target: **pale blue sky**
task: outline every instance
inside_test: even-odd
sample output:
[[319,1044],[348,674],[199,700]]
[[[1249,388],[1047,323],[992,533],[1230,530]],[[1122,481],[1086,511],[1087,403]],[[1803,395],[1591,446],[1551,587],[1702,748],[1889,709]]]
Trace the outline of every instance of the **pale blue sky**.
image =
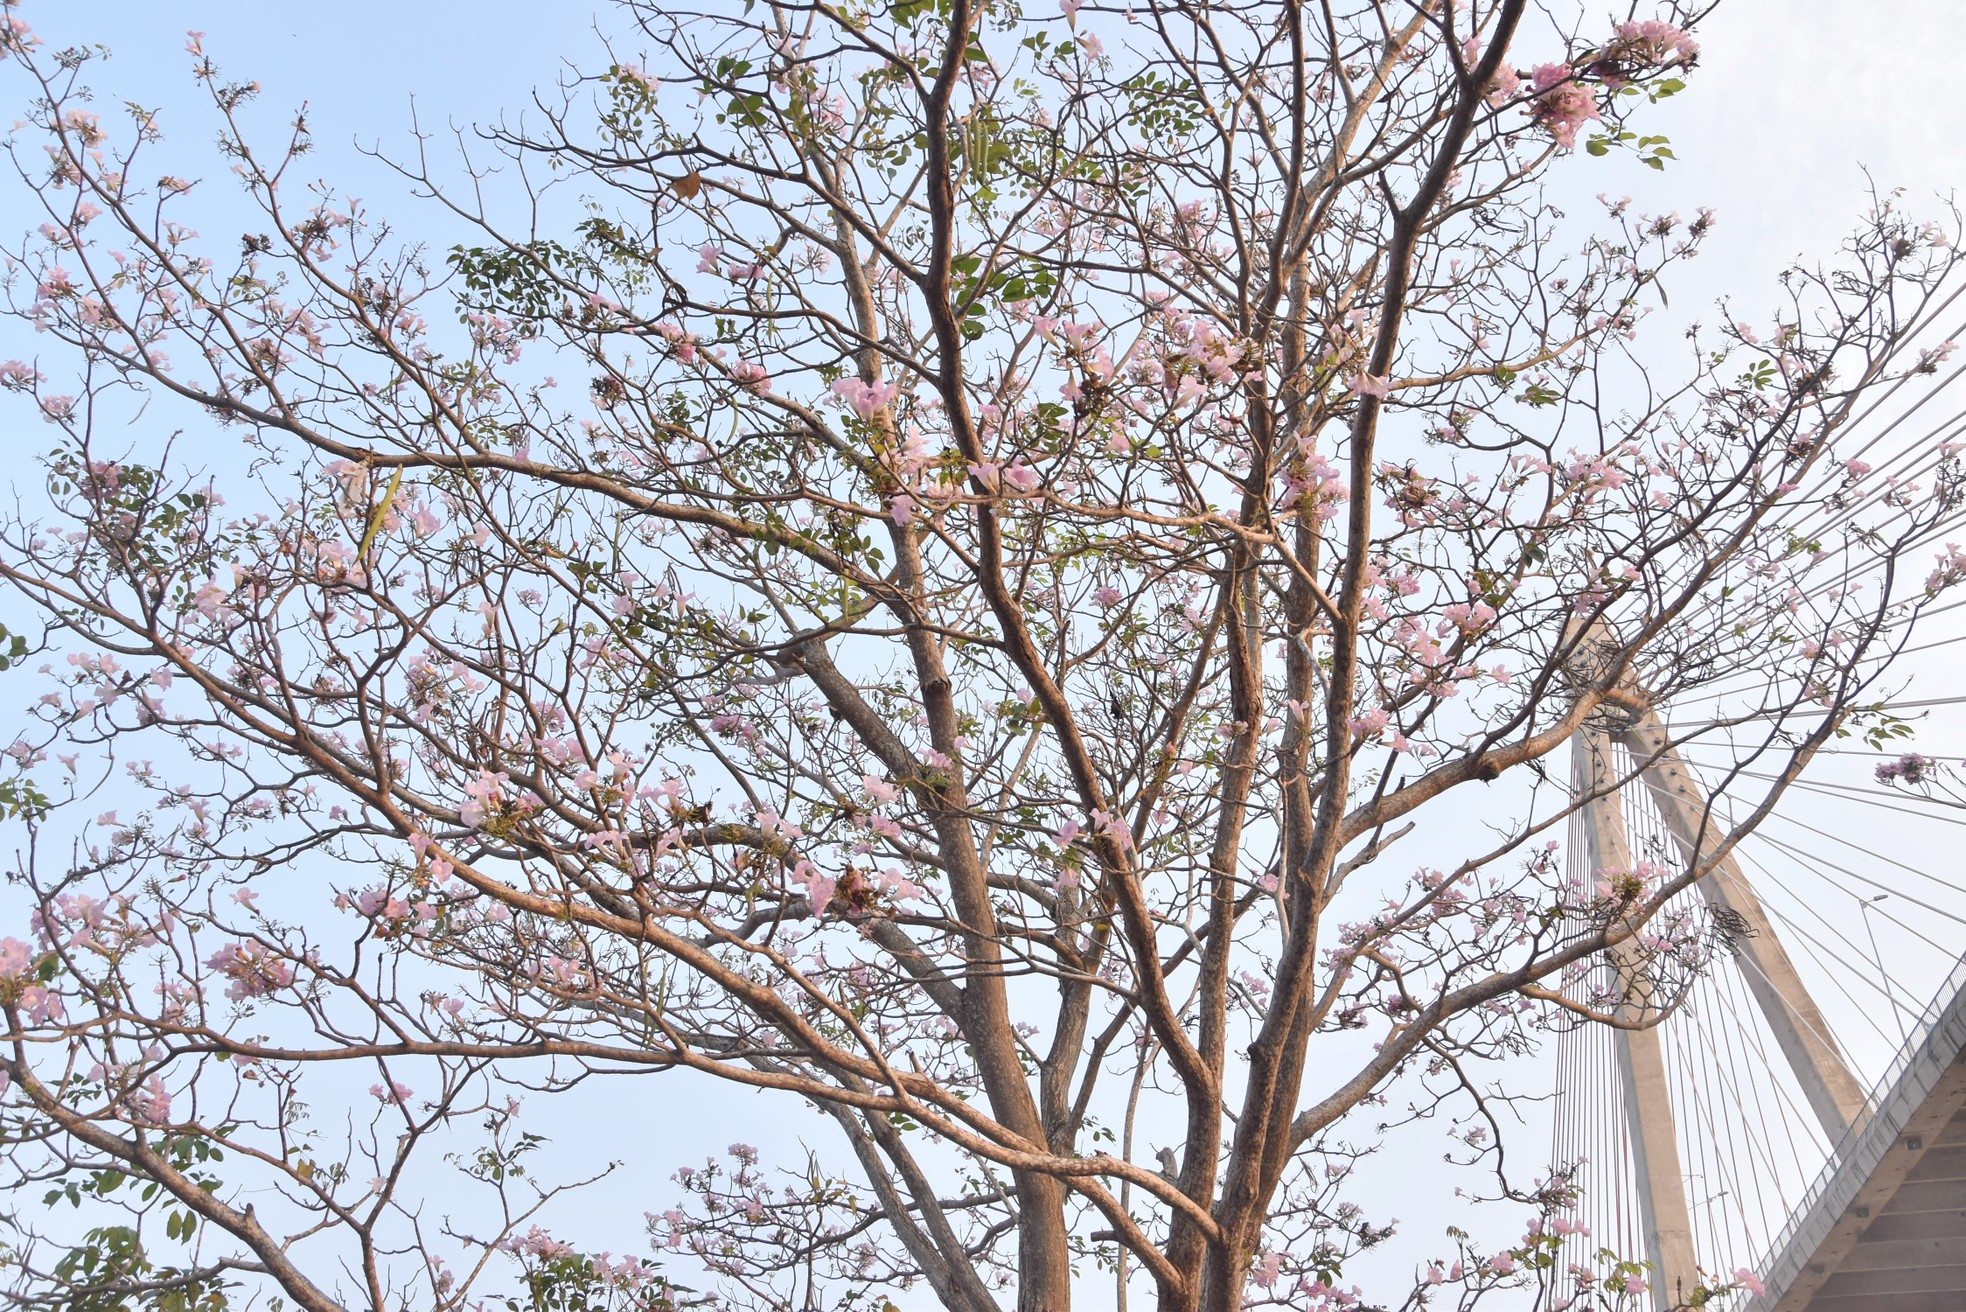
[[[1664,108],[1656,121],[1672,136],[1682,164],[1658,178],[1626,162],[1596,162],[1577,171],[1588,191],[1612,187],[1661,208],[1716,207],[1724,225],[1708,245],[1714,289],[1747,294],[1796,253],[1827,249],[1862,207],[1861,161],[1884,183],[1927,194],[1966,178],[1966,149],[1947,99],[1966,29],[1966,7],[1953,0],[1728,0],[1702,30],[1703,65],[1688,94]],[[595,29],[618,34],[627,26],[613,7],[587,0],[561,4],[419,0],[342,0],[332,5],[270,4],[244,0],[29,0],[19,12],[50,42],[101,41],[113,48],[117,93],[168,105],[190,91],[182,34],[199,29],[229,76],[260,79],[273,106],[310,101],[324,170],[339,161],[352,138],[401,144],[413,95],[427,125],[478,122],[522,106],[534,86],[551,82],[567,59],[591,67],[601,46]]]
[[[1774,272],[1798,254],[1828,255],[1865,206],[1863,162],[1881,185],[1906,187],[1913,210],[1966,178],[1966,154],[1950,92],[1966,26],[1966,7],[1957,0],[1731,0],[1702,31],[1705,59],[1687,94],[1661,109],[1649,129],[1669,133],[1681,162],[1657,176],[1624,159],[1571,161],[1560,173],[1560,195],[1630,194],[1647,210],[1716,208],[1722,221],[1697,264],[1674,282],[1675,304],[1728,295],[1752,318],[1773,299]],[[187,28],[206,32],[206,48],[231,77],[259,79],[275,111],[308,100],[319,151],[314,169],[354,193],[380,199],[398,186],[349,147],[355,139],[404,151],[412,96],[427,128],[483,121],[524,107],[533,86],[552,83],[565,59],[590,68],[603,59],[597,28],[619,33],[627,26],[611,9],[589,4],[351,0],[319,5],[240,0],[28,0],[18,12],[52,45],[103,41],[116,58],[92,77],[109,101],[129,99],[167,108],[197,101],[182,43]],[[653,1163],[665,1177],[676,1158],[700,1155],[737,1138],[766,1139],[756,1098],[725,1092],[694,1107],[687,1143]],[[597,1157],[627,1150],[667,1122],[610,1116],[590,1122]],[[612,1242],[632,1240],[641,1206],[666,1206],[674,1186],[643,1178],[607,1195],[627,1205]],[[13,210],[18,192],[0,193],[0,231],[39,222]],[[799,1131],[779,1120],[777,1132],[790,1144]],[[201,146],[208,133],[201,120],[189,147]]]

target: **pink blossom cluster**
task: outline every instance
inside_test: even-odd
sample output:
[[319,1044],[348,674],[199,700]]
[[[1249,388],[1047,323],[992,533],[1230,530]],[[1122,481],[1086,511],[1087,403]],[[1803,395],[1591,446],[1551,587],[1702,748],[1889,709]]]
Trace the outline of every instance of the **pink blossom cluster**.
[[[1530,101],[1526,107],[1534,124],[1546,130],[1563,148],[1575,148],[1577,133],[1584,123],[1601,119],[1596,94],[1585,79],[1617,92],[1646,73],[1669,67],[1690,68],[1697,60],[1700,45],[1686,32],[1670,22],[1656,19],[1618,23],[1611,41],[1599,52],[1581,57],[1582,69],[1560,60],[1533,67],[1529,80]],[[1524,81],[1520,71],[1503,63],[1483,91],[1487,104],[1499,109],[1523,95]],[[1483,54],[1479,36],[1466,37],[1461,48],[1462,62],[1472,69]]]
[[1344,472],[1318,452],[1303,449],[1301,444],[1299,457],[1288,464],[1285,471],[1285,490],[1302,512],[1310,513],[1320,524],[1334,519],[1350,495],[1349,483]]
[[1451,631],[1470,637],[1477,635],[1496,622],[1498,614],[1494,607],[1483,601],[1476,600],[1464,603],[1455,603],[1444,608],[1436,631],[1439,636],[1446,637]]
[[681,363],[688,364],[696,362],[698,358],[698,348],[695,338],[678,325],[668,322],[660,322],[653,326],[655,333],[671,346],[673,358]]
[[757,395],[768,395],[771,391],[770,371],[762,364],[751,361],[739,361],[729,366],[728,371],[731,379],[747,390]]
[[499,1243],[497,1248],[507,1252],[544,1261],[549,1261],[576,1256],[576,1251],[572,1245],[554,1238],[535,1224],[523,1235],[509,1237]]
[[264,944],[249,941],[227,943],[206,960],[206,966],[230,981],[225,995],[234,1001],[263,996],[289,987],[295,979],[293,967]]
[[1067,378],[1058,391],[1065,400],[1075,403],[1084,400],[1088,384],[1108,385],[1116,374],[1116,366],[1101,338],[1100,326],[1040,315],[1032,320],[1034,333],[1060,350],[1067,367]]
[[[1160,388],[1168,403],[1176,408],[1192,405],[1206,405],[1214,388],[1232,383],[1243,376],[1247,353],[1245,346],[1210,319],[1182,309],[1172,308],[1161,311],[1158,322],[1165,337],[1160,354],[1143,359],[1133,372],[1147,386]],[[1103,347],[1094,364],[1106,364],[1105,377],[1110,377],[1110,363],[1104,360]]]
[[1934,596],[1966,579],[1966,552],[1956,544],[1948,543],[1933,570],[1925,582],[1924,590],[1928,596]]
[[523,973],[536,982],[556,991],[579,990],[586,988],[589,982],[588,972],[582,963],[558,954],[550,954],[537,963],[528,963]]
[[494,314],[475,311],[465,314],[465,323],[475,347],[496,354],[507,364],[516,364],[522,356],[525,338],[511,321]]
[[1347,382],[1347,390],[1356,396],[1383,399],[1389,397],[1391,388],[1389,377],[1359,372],[1352,375]]
[[1579,81],[1575,72],[1568,63],[1548,63],[1532,69],[1530,113],[1534,122],[1548,132],[1561,147],[1574,149],[1578,130],[1587,122],[1598,121],[1601,117],[1595,93]]
[[1135,839],[1130,825],[1123,815],[1101,808],[1095,808],[1090,815],[1095,832],[1104,835],[1122,852],[1131,852],[1135,846]]
[[[869,775],[863,775],[863,787],[872,804],[871,808],[854,812],[854,822],[876,837],[898,842],[902,836],[900,825],[892,818],[882,813],[881,808],[889,806],[898,800],[900,791],[897,786]],[[854,848],[858,853],[874,850],[872,842],[863,842]]]
[[[1517,70],[1505,60],[1498,67],[1495,74],[1484,90],[1484,98],[1491,108],[1499,109],[1515,99],[1521,92],[1522,80]],[[1479,62],[1483,53],[1479,36],[1471,35],[1463,40],[1461,51],[1464,64],[1472,70]]]
[[17,983],[25,980],[36,963],[36,954],[28,943],[13,937],[0,938],[0,979]]
[[[303,543],[302,558],[311,565],[315,582],[331,587],[365,587],[369,581],[368,572],[357,556],[356,545],[311,537]],[[378,520],[385,531],[393,531],[402,523],[397,509],[391,506]]]
[[1016,493],[1027,494],[1036,492],[1042,484],[1042,477],[1037,470],[1024,463],[1021,458],[1008,465],[995,461],[972,462],[967,465],[967,473],[987,491],[994,493],[1007,489]]
[[[85,948],[112,955],[158,943],[168,932],[172,918],[168,912],[156,924],[135,913],[133,902],[126,896],[99,899],[83,892],[70,892],[55,897],[31,913],[29,923],[36,935],[49,947]],[[128,830],[118,830],[112,837],[112,846],[127,847]],[[110,811],[96,818],[98,825],[116,826],[117,813]]]
[[834,383],[834,394],[862,419],[872,419],[889,406],[900,392],[900,384],[868,384],[856,378],[842,378]]
[[481,768],[463,787],[467,800],[459,809],[459,822],[473,828],[481,827],[489,817],[504,808],[503,786],[510,782],[509,774],[502,772],[495,773]]
[[1627,61],[1654,66],[1676,65],[1690,68],[1698,58],[1700,46],[1687,32],[1664,20],[1621,21],[1615,28],[1615,39],[1611,52]]
[[0,60],[4,60],[10,52],[14,54],[24,53],[40,45],[40,40],[32,32],[28,25],[10,12],[0,9]]
[[880,913],[880,908],[869,900],[883,895],[894,901],[907,901],[921,897],[924,891],[896,868],[885,868],[877,872],[863,872],[849,865],[841,874],[829,874],[808,859],[800,858],[791,865],[789,872],[792,882],[804,888],[809,906],[816,917],[826,915],[838,898],[845,898],[848,909],[862,915]]
[[762,731],[756,723],[743,714],[731,711],[722,711],[709,718],[709,729],[721,738],[755,744],[762,739]]
[[718,243],[710,242],[699,248],[698,272],[720,273],[732,282],[745,283],[752,282],[763,276],[764,267],[761,263],[733,261],[726,266],[721,263],[725,257],[723,249]]
[[829,92],[808,69],[800,69],[801,76],[775,80],[774,85],[790,100],[797,111],[811,127],[827,132],[839,132],[846,127],[849,105],[845,97],[837,92]]
[[[340,910],[352,910],[377,924],[379,936],[389,939],[403,933],[418,939],[428,938],[435,929],[441,908],[439,900],[429,896],[405,898],[384,889],[371,887],[352,894],[338,893],[333,903]],[[452,881],[443,891],[455,909],[474,900],[474,891],[457,881]],[[437,857],[427,867],[432,874],[440,878],[450,873],[449,863]],[[502,920],[507,914],[502,906],[494,903],[481,919]],[[451,922],[454,928],[463,928],[472,918],[461,911],[453,909]]]
[[1914,786],[1924,782],[1928,774],[1938,763],[1932,759],[1916,753],[1907,753],[1894,761],[1882,763],[1875,767],[1875,777],[1880,782],[1889,784],[1901,781]]
[[664,1283],[656,1267],[643,1259],[628,1254],[616,1259],[606,1249],[592,1257],[591,1262],[594,1275],[603,1283],[613,1288],[635,1293]]
[[151,1073],[137,1086],[127,1091],[119,1101],[119,1108],[125,1116],[135,1123],[152,1126],[169,1125],[173,1100],[160,1074]]

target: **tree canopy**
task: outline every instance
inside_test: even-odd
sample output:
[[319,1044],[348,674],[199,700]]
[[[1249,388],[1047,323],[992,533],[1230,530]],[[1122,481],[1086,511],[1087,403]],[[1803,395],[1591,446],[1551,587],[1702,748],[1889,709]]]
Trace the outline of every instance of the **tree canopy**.
[[[1543,179],[1614,151],[1669,165],[1645,111],[1698,78],[1693,6],[1614,20],[1521,0],[749,3],[698,12],[631,2],[617,61],[575,75],[512,124],[393,162],[430,204],[386,217],[309,175],[305,115],[277,140],[252,127],[257,90],[190,43],[219,133],[209,177],[154,176],[160,116],[93,95],[94,52],[45,49],[9,8],[0,37],[27,118],[10,139],[14,198],[46,212],[7,252],[7,303],[40,352],[0,366],[17,417],[39,411],[46,482],[0,525],[10,665],[47,664],[0,793],[18,843],[12,936],[0,939],[0,1133],[14,1197],[76,1204],[40,1221],[18,1208],[6,1264],[22,1306],[80,1309],[672,1308],[1062,1308],[1151,1299],[1162,1309],[1550,1304],[1567,1164],[1503,1154],[1505,1063],[1567,1025],[1616,1022],[1631,1000],[1578,988],[1607,950],[1634,962],[1653,1015],[1724,946],[1706,918],[1655,913],[1713,866],[1835,734],[1888,731],[1875,691],[1921,613],[1963,578],[1954,451],[1922,447],[1887,468],[1862,418],[1922,394],[1951,349],[1932,325],[1953,291],[1954,234],[1882,202],[1831,266],[1787,277],[1773,322],[1694,325],[1678,343],[1644,340],[1644,317],[1712,220],[1553,205]],[[1692,864],[1578,872],[1565,858],[1572,737],[1708,698],[1693,725],[1775,780]],[[667,1125],[712,1081],[768,1092],[819,1149],[799,1162],[624,1133],[618,1154],[651,1174],[647,1251],[620,1259],[584,1243],[559,1188],[591,1173],[513,1118],[603,1076],[631,1080]],[[1401,1084],[1528,1225],[1511,1245],[1440,1250],[1413,1288],[1360,1289],[1345,1267],[1391,1231],[1349,1197]],[[1590,1296],[1636,1307],[1648,1273],[1611,1254]],[[1687,1302],[1740,1293],[1753,1278],[1717,1272]]]

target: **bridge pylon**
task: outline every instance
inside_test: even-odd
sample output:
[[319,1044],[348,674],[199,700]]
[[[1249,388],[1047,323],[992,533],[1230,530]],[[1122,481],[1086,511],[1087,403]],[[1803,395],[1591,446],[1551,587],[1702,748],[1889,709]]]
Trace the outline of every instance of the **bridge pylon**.
[[[1728,848],[1729,830],[1690,772],[1665,726],[1650,713],[1619,723],[1594,718],[1572,737],[1572,796],[1580,800],[1573,849],[1589,866],[1578,874],[1587,888],[1602,871],[1632,872],[1636,867],[1630,815],[1642,808],[1650,834],[1666,833],[1679,871],[1701,870],[1695,888],[1716,920],[1723,923],[1750,996],[1830,1143],[1841,1141],[1864,1116],[1865,1093],[1796,969],[1759,897]],[[1656,1312],[1684,1305],[1701,1284],[1689,1177],[1682,1160],[1662,1018],[1678,1003],[1646,969],[1646,951],[1629,939],[1610,952],[1598,969],[1601,982],[1617,1000],[1612,1033],[1622,1123],[1607,1149],[1623,1157],[1636,1207],[1636,1235],[1653,1270],[1651,1293]]]

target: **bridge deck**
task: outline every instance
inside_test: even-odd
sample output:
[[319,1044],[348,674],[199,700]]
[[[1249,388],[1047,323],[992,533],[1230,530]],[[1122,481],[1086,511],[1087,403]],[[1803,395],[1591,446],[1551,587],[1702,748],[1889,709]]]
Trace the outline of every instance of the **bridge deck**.
[[1768,1294],[1754,1303],[1754,1312],[1966,1312],[1966,993],[1955,989],[1868,1103],[1866,1119],[1845,1140],[1790,1224],[1763,1276]]

